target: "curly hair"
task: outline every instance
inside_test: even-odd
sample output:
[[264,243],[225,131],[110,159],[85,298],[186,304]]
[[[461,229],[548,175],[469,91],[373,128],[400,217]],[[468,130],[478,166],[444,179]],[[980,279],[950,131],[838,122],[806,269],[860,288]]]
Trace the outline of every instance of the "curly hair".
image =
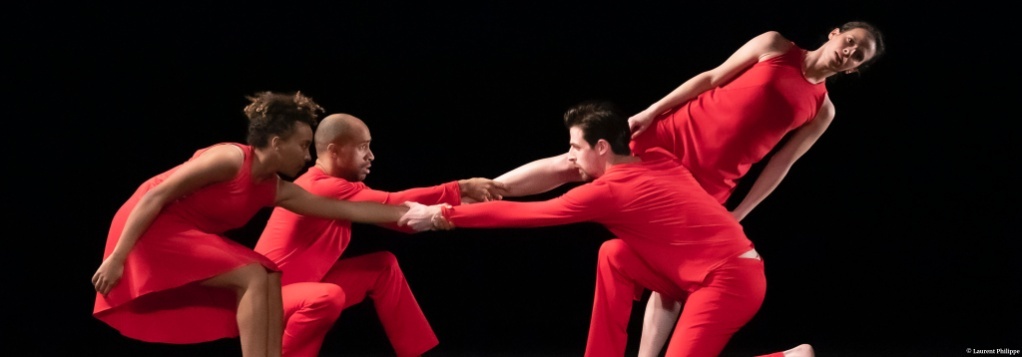
[[289,137],[292,133],[296,122],[303,122],[314,128],[318,122],[318,117],[325,110],[311,98],[304,95],[299,91],[294,93],[279,93],[268,91],[245,97],[252,102],[243,109],[249,121],[247,141],[249,145],[260,148],[265,147],[269,144],[269,140],[274,136]]

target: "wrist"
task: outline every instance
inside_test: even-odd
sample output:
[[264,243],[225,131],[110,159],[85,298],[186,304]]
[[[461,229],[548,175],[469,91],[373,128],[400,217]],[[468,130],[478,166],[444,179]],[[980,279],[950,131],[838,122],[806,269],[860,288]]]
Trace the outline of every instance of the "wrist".
[[449,229],[452,225],[449,219],[450,213],[450,208],[446,205],[440,206],[438,211],[433,214],[430,218],[430,222],[432,230]]
[[119,263],[123,263],[126,259],[127,254],[123,254],[115,251],[110,254],[106,259],[107,261]]

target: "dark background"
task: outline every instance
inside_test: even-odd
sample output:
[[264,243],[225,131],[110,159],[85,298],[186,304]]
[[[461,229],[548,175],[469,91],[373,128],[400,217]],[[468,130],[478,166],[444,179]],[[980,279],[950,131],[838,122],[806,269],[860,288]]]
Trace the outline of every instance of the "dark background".
[[[376,161],[366,184],[381,190],[398,190],[476,176],[493,177],[531,160],[564,152],[568,136],[559,119],[567,107],[586,99],[611,99],[631,115],[656,101],[690,76],[719,64],[747,39],[775,29],[804,47],[815,50],[830,29],[848,20],[868,20],[885,32],[889,52],[871,71],[827,85],[838,112],[834,124],[771,196],[742,223],[767,263],[768,295],[758,315],[730,341],[724,355],[745,356],[781,350],[811,342],[821,356],[868,355],[967,356],[966,349],[1022,348],[1018,191],[1020,158],[1017,102],[1017,39],[1007,9],[982,3],[811,2],[776,4],[731,2],[710,4],[678,1],[624,4],[481,2],[356,3],[310,4],[254,3],[226,5],[137,2],[133,5],[40,3],[10,5],[5,15],[6,79],[10,144],[6,185],[12,283],[6,289],[11,316],[3,322],[18,355],[240,355],[237,339],[185,346],[142,343],[128,339],[91,317],[94,295],[89,279],[99,265],[110,218],[141,181],[186,159],[195,149],[220,141],[244,141],[246,95],[265,90],[305,92],[330,112],[347,112],[362,118],[371,128]],[[407,235],[358,224],[348,256],[382,250],[394,252],[441,342],[432,356],[580,356],[584,348],[593,295],[597,249],[610,235],[598,225],[581,224],[538,229],[461,230]],[[324,356],[393,355],[370,303],[347,309],[323,346]],[[232,236],[251,246],[267,216],[262,214]],[[636,305],[631,338],[637,340],[644,301]],[[757,166],[739,189],[738,199],[758,172]]]

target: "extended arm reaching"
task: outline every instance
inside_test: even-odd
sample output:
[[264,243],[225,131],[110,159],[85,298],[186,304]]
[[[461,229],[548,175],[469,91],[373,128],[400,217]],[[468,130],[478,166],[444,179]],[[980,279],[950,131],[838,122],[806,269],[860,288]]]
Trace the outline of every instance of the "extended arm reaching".
[[505,197],[520,197],[538,194],[550,191],[564,184],[572,182],[581,182],[583,178],[577,169],[569,162],[566,153],[559,155],[536,160],[518,167],[494,179],[496,181],[504,184],[506,191]]

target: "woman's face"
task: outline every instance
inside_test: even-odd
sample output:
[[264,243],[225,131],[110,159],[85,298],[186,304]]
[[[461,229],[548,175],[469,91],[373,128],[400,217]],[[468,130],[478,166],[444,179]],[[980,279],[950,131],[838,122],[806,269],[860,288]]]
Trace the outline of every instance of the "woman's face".
[[875,39],[870,32],[861,28],[856,28],[842,32],[838,29],[833,30],[829,35],[829,41],[822,46],[822,53],[828,65],[829,69],[837,73],[852,73],[863,63],[873,58],[876,54],[876,43]]
[[275,144],[275,151],[278,155],[280,159],[281,165],[277,171],[290,177],[296,177],[305,167],[306,163],[310,161],[311,157],[309,149],[313,140],[313,133],[311,128],[308,124],[301,122],[296,122],[290,136],[286,138],[280,138]]

